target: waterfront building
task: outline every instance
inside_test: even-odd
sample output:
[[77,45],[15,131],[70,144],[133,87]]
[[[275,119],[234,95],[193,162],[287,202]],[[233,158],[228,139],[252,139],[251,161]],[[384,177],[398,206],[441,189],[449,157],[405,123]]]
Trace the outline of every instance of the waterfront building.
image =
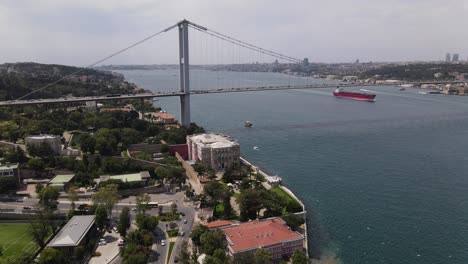
[[210,166],[214,169],[219,171],[229,166],[234,162],[239,161],[240,155],[240,147],[239,143],[226,136],[218,134],[206,133],[208,134],[200,134],[189,136],[187,136],[188,154],[189,160],[198,161]]
[[68,222],[57,234],[49,243],[46,247],[54,248],[60,251],[66,258],[75,259],[79,259],[83,253],[82,249],[86,247],[93,239],[99,235],[95,223],[95,215],[81,215],[79,216],[73,216]]
[[228,243],[228,254],[231,256],[235,256],[239,254],[251,252],[254,253],[257,249],[261,248],[270,252],[273,262],[279,262],[282,258],[291,256],[294,250],[303,250],[304,236],[297,232],[290,230],[283,219],[276,217],[263,220],[257,220],[221,228],[225,235]]
[[52,150],[55,154],[60,154],[62,149],[61,144],[61,136],[53,135],[32,135],[34,136],[29,136],[25,138],[25,142],[27,150],[30,146],[39,147],[44,143],[47,144]]
[[454,62],[458,62],[459,58],[459,54],[453,54],[452,57],[452,61]]

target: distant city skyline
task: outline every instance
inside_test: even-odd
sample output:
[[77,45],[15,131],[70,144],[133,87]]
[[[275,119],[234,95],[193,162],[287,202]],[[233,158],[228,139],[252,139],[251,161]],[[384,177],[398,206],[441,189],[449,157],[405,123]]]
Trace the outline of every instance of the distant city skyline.
[[[39,1],[25,0],[21,1],[9,1],[0,4],[0,35],[2,39],[0,46],[4,52],[0,63],[27,61],[85,66],[109,54],[171,25],[185,18],[199,24],[248,42],[300,59],[308,58],[310,63],[319,62],[369,62],[422,61],[445,61],[444,56],[447,52],[459,54],[462,62],[468,52],[468,32],[459,29],[468,23],[468,2],[461,0],[438,1],[434,0],[385,0],[381,1],[361,0],[352,1],[338,0],[319,2],[300,0],[287,4],[281,1],[252,1],[242,0],[229,2],[212,0],[198,1],[181,0],[177,1],[136,0],[132,1],[91,0],[75,1],[47,0]],[[103,64],[177,64],[177,35],[175,31],[149,41]]]

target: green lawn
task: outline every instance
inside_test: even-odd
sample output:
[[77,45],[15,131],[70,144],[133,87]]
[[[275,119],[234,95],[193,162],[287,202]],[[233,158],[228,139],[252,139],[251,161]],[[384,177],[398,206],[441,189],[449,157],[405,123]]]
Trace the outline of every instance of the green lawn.
[[288,202],[292,200],[293,201],[297,201],[287,193],[284,190],[277,186],[278,187],[275,187],[269,190],[276,193],[288,201]]
[[19,252],[33,252],[38,249],[36,243],[32,241],[32,237],[28,234],[29,223],[0,223],[0,244],[3,248],[3,257],[11,256]]
[[169,262],[171,255],[172,252],[175,244],[175,242],[170,242],[169,246],[169,250],[167,259],[167,263],[169,263]]

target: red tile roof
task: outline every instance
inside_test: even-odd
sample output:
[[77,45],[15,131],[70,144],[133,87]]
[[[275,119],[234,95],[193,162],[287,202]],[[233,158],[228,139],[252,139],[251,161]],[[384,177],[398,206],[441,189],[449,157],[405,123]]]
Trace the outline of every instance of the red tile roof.
[[255,248],[272,246],[283,242],[303,239],[303,236],[297,232],[291,231],[286,225],[284,221],[280,218],[270,218],[270,219],[259,221],[253,221],[241,224],[237,226],[228,227],[221,230],[226,234],[230,246],[234,252],[244,251]]
[[164,119],[175,119],[175,116],[172,115],[167,113],[162,112],[160,113],[159,114],[159,118]]
[[219,221],[217,221],[211,222],[206,225],[209,229],[213,228],[217,228],[231,225],[232,223],[231,221],[223,220]]

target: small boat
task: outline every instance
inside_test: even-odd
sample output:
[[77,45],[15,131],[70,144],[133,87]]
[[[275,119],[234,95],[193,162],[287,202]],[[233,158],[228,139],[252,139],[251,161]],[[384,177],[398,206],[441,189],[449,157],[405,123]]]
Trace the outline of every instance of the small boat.
[[254,146],[253,149],[254,150],[258,151],[260,149],[256,146]]
[[400,91],[404,91],[405,89],[405,87],[403,87],[399,88]]
[[245,121],[244,124],[245,127],[253,127],[253,123],[249,121]]

